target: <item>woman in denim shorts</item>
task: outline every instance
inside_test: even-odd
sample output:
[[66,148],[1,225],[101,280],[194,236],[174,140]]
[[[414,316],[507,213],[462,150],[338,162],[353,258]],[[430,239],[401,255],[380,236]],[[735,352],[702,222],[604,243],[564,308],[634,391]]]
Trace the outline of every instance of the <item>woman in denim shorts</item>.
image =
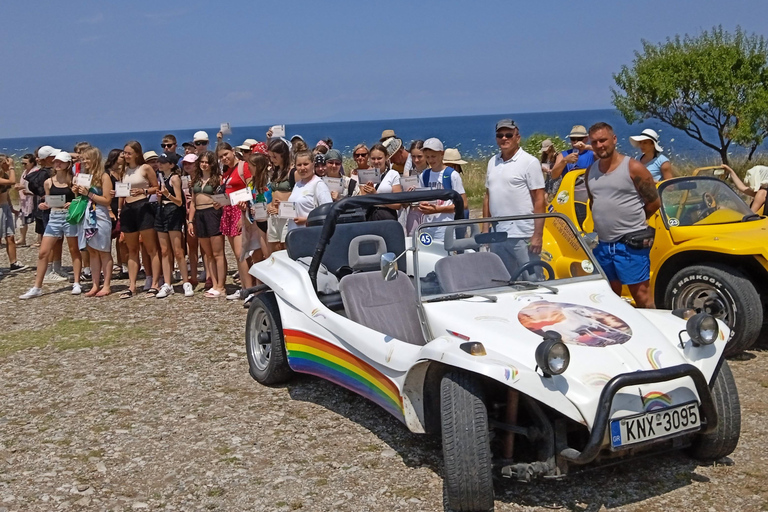
[[[62,151],[55,156],[53,167],[55,172],[54,176],[46,180],[44,186],[46,194],[45,201],[39,204],[38,208],[42,210],[50,210],[50,218],[44,232],[39,251],[35,284],[31,289],[19,298],[28,299],[42,295],[42,286],[50,253],[59,239],[65,236],[73,264],[74,282],[71,293],[78,296],[81,292],[80,280],[81,266],[81,255],[78,245],[78,226],[68,223],[66,219],[69,205],[74,200],[75,195],[72,189],[72,159],[69,153]],[[53,202],[54,198],[61,199],[62,195],[64,200],[64,206],[50,206],[46,201]]]

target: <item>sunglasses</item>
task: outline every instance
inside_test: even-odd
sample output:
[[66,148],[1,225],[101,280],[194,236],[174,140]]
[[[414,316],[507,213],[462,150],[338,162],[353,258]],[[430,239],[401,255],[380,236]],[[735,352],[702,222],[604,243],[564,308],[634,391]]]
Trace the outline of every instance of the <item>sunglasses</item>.
[[516,136],[516,133],[511,133],[508,132],[504,133],[497,133],[496,136],[497,139],[510,139]]
[[208,141],[196,141],[194,142],[195,146],[203,146],[208,145]]
[[162,142],[161,147],[165,148],[169,148],[175,145],[175,143],[163,143]]
[[368,157],[368,153],[355,153],[354,156],[356,158]]

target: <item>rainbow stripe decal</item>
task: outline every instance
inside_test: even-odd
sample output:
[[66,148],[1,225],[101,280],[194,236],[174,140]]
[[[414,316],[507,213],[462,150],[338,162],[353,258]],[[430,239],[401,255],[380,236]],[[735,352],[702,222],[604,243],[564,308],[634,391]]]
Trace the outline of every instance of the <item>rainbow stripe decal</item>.
[[647,359],[649,363],[653,369],[661,369],[661,360],[660,358],[662,353],[659,349],[653,348],[649,348],[646,353]]
[[400,419],[404,418],[402,399],[398,390],[393,382],[369,364],[337,346],[315,336],[301,331],[285,329],[284,334],[289,365],[294,371],[314,375],[346,388],[376,403],[392,414]]
[[655,392],[650,392],[642,396],[642,400],[643,406],[645,411],[648,411],[660,409],[668,407],[672,405],[672,401],[670,397],[664,393],[653,391]]

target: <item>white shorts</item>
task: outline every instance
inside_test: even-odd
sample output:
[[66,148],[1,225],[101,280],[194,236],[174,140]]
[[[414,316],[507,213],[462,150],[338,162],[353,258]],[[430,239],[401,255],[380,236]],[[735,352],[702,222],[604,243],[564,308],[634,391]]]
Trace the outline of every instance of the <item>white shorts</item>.
[[276,242],[284,243],[285,241],[288,230],[287,228],[289,219],[276,217],[271,215],[268,219],[267,241],[271,243],[278,243]]

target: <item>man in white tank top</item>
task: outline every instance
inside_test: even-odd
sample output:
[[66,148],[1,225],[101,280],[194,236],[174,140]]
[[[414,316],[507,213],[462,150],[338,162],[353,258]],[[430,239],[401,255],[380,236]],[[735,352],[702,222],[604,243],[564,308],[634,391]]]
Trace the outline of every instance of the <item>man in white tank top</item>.
[[653,177],[643,164],[616,151],[616,136],[611,126],[606,123],[597,123],[588,130],[593,149],[598,160],[587,169],[586,182],[593,214],[593,219],[599,242],[594,254],[607,276],[614,292],[620,296],[622,285],[627,285],[638,308],[655,308],[654,301],[650,293],[650,252],[653,236],[647,225],[647,219],[659,209],[660,201]]

